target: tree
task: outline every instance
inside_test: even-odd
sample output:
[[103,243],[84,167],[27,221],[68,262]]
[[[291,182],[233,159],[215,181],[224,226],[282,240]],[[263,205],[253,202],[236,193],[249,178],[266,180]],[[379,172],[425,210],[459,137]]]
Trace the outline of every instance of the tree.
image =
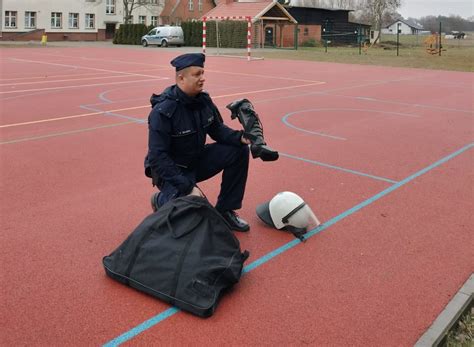
[[141,7],[148,7],[152,5],[157,5],[158,1],[154,0],[123,0],[124,14],[124,23],[127,24],[131,24],[131,20],[133,16],[133,11],[138,8]]
[[452,15],[448,17],[444,16],[428,16],[420,18],[419,21],[425,30],[433,32],[439,31],[439,26],[442,22],[442,31],[446,32],[457,31],[474,31],[474,21],[468,19],[466,20],[459,16]]
[[387,12],[395,12],[401,5],[401,0],[366,0],[363,6],[369,17],[372,24],[378,32],[378,34],[374,41],[376,44],[380,39],[380,35],[382,27],[384,16]]

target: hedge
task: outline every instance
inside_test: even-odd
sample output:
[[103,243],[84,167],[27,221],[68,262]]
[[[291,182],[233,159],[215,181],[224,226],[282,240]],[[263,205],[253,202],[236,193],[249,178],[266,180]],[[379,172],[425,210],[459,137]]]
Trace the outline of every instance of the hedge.
[[154,26],[147,26],[144,24],[121,24],[118,29],[115,33],[113,41],[114,44],[122,44],[141,45],[141,37],[149,32]]
[[[219,39],[220,43],[220,47],[229,48],[245,48],[247,43],[247,23],[240,21],[229,21],[219,21],[218,23],[220,34]],[[122,24],[116,32],[113,41],[114,44],[125,44],[140,45],[142,36],[149,32],[154,27],[141,24]],[[202,21],[188,21],[181,24],[184,36],[184,45],[198,47],[202,46]],[[216,21],[206,21],[206,45],[209,47],[216,47],[217,43],[216,36]]]

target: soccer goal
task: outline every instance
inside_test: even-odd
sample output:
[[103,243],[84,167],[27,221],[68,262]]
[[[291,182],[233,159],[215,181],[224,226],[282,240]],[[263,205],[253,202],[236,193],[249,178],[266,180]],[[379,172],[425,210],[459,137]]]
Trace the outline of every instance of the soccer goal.
[[215,55],[230,57],[245,58],[248,60],[264,59],[258,57],[252,56],[251,47],[251,34],[252,28],[251,17],[203,17],[202,49],[204,54]]

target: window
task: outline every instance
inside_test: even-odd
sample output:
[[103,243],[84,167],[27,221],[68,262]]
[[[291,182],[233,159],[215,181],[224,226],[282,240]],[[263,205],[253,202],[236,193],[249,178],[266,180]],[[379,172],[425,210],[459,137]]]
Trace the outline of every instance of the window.
[[78,29],[79,27],[79,13],[69,13],[69,28],[74,29]]
[[308,27],[306,27],[305,26],[304,31],[303,35],[305,36],[308,36],[309,34],[309,32]]
[[62,26],[62,13],[58,12],[52,12],[51,15],[51,28],[61,28]]
[[193,11],[194,9],[194,5],[193,0],[188,0],[188,7],[189,11]]
[[156,16],[151,16],[151,25],[153,26],[157,26],[158,24],[158,17]]
[[36,26],[36,12],[32,12],[26,11],[25,14],[25,28],[35,28]]
[[140,15],[139,18],[139,24],[146,24],[146,16],[144,16]]
[[95,14],[86,13],[85,16],[85,26],[87,29],[91,29],[95,28]]
[[198,8],[199,12],[202,12],[203,6],[202,0],[198,0]]
[[106,0],[106,14],[115,14],[116,8],[115,0]]
[[5,28],[16,28],[17,24],[16,19],[17,21],[17,11],[5,11]]

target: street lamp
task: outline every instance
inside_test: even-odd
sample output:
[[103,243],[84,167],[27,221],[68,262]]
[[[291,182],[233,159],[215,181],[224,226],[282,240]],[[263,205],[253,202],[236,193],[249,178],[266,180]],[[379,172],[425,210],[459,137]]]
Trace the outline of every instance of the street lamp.
[[399,36],[401,29],[400,31],[401,24],[399,21],[397,24],[397,56],[399,56]]

